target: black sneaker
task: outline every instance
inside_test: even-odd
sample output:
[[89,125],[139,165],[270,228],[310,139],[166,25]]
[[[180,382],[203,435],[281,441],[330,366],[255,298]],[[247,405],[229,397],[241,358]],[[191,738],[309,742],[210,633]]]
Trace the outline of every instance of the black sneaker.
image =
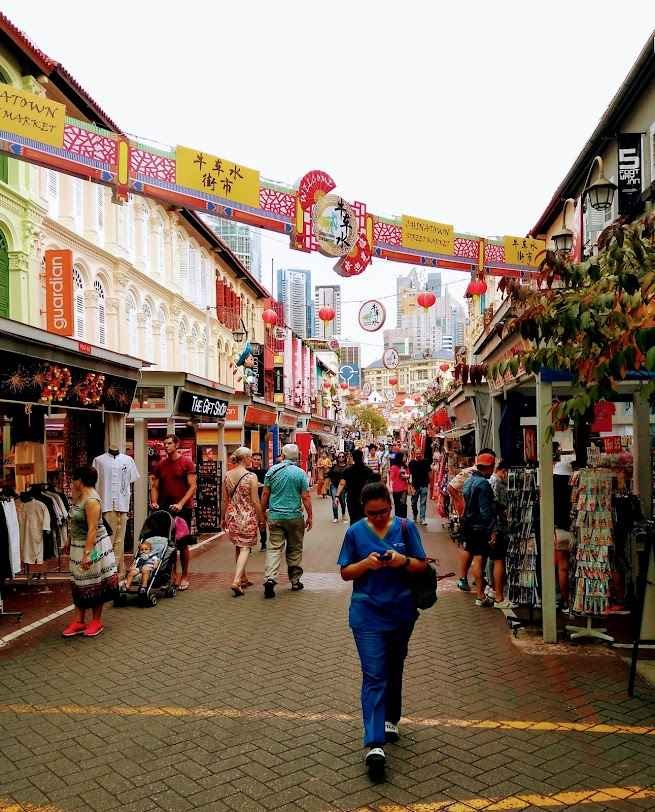
[[293,582],[291,586],[292,591],[299,591],[304,589],[304,585],[302,582],[298,581],[297,582]]
[[386,762],[386,756],[384,750],[380,747],[371,747],[368,752],[365,758],[365,763],[370,777],[375,780],[384,777]]
[[271,580],[267,580],[264,584],[264,598],[269,599],[275,598],[275,582]]

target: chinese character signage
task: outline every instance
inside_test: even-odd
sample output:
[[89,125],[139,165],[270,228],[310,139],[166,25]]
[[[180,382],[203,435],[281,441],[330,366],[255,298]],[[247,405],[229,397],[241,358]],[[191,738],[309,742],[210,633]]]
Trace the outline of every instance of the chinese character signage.
[[402,247],[429,252],[452,255],[454,251],[454,226],[410,216],[402,215]]
[[618,156],[618,215],[630,214],[641,195],[642,187],[642,138],[640,133],[622,133],[617,136]]
[[368,300],[360,308],[358,316],[358,320],[360,328],[368,332],[375,332],[382,328],[386,319],[386,311],[383,304],[376,300]]
[[354,209],[341,197],[334,195],[324,195],[314,206],[312,222],[315,236],[319,250],[327,256],[340,257],[348,255],[355,246],[358,235],[358,221]]
[[45,144],[56,147],[63,147],[64,128],[66,111],[65,105],[11,86],[0,83],[0,130],[12,133]]
[[505,263],[517,265],[526,265],[532,267],[538,267],[544,258],[545,246],[545,241],[527,237],[504,236],[504,241]]
[[176,184],[232,201],[257,208],[259,207],[260,184],[260,175],[258,171],[199,150],[178,146],[176,150]]
[[72,271],[72,251],[68,249],[45,251],[45,285],[46,325],[49,332],[64,336],[73,336],[74,330]]

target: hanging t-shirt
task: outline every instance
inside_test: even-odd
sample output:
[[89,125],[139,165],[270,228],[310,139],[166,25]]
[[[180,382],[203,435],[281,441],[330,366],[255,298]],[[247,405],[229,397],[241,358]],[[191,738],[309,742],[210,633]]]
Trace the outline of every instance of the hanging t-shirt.
[[50,532],[51,528],[50,516],[47,507],[41,502],[33,498],[28,501],[17,500],[16,509],[19,529],[21,557],[24,562],[30,564],[42,564],[44,559],[44,532]]

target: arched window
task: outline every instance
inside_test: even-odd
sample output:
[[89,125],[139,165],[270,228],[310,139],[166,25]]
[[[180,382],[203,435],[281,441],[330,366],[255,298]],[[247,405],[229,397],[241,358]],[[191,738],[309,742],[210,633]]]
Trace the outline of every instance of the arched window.
[[98,278],[94,282],[94,288],[97,294],[98,308],[98,317],[97,340],[100,346],[106,346],[106,300],[104,287],[102,283]]
[[164,369],[168,367],[168,344],[166,332],[167,322],[167,315],[164,308],[160,307],[159,311],[160,333],[160,350],[159,365]]
[[144,355],[146,360],[154,361],[154,343],[152,319],[152,305],[147,301],[143,305],[144,327]]
[[178,272],[177,284],[184,295],[188,289],[189,267],[189,247],[182,235],[178,233],[177,238]]
[[185,322],[181,322],[179,327],[178,336],[178,357],[179,361],[178,366],[180,371],[188,371],[188,329]]
[[134,294],[129,290],[126,299],[126,315],[128,346],[128,354],[135,356],[138,354],[137,327],[137,304]]
[[85,340],[85,317],[84,294],[84,279],[82,270],[77,266],[73,266],[73,279],[74,321],[74,335],[76,339]]
[[0,316],[7,318],[9,317],[9,256],[7,240],[4,233],[0,230]]
[[191,363],[191,371],[195,373],[199,373],[198,365],[199,363],[199,331],[197,325],[194,325],[191,332],[191,344],[192,348],[191,353],[192,353],[190,361]]
[[201,255],[200,272],[200,306],[206,308],[209,303],[209,275],[211,266],[204,255]]

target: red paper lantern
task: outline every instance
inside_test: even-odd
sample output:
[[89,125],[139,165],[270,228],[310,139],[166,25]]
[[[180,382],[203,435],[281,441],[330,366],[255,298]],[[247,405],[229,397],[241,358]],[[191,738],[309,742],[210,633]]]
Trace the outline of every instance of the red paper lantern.
[[347,390],[349,387],[348,383],[345,382],[345,381],[340,383],[340,388],[343,390]]
[[328,390],[331,388],[331,384],[327,381],[326,380],[323,384],[323,388],[326,390]]
[[435,304],[436,300],[435,294],[431,291],[426,291],[420,293],[417,297],[417,302],[419,306],[427,310]]
[[468,289],[472,295],[483,295],[487,290],[487,285],[483,279],[479,279],[479,278],[474,280],[469,284]]
[[328,323],[334,320],[336,314],[334,309],[330,307],[321,307],[318,314],[320,320],[326,323]]
[[277,324],[278,318],[276,311],[270,308],[263,310],[262,318],[264,322],[268,328],[275,326]]
[[443,372],[447,372],[449,369],[449,364],[447,363],[442,363],[439,368]]
[[395,386],[398,382],[398,380],[396,377],[393,377],[389,378],[389,383],[391,386]]

